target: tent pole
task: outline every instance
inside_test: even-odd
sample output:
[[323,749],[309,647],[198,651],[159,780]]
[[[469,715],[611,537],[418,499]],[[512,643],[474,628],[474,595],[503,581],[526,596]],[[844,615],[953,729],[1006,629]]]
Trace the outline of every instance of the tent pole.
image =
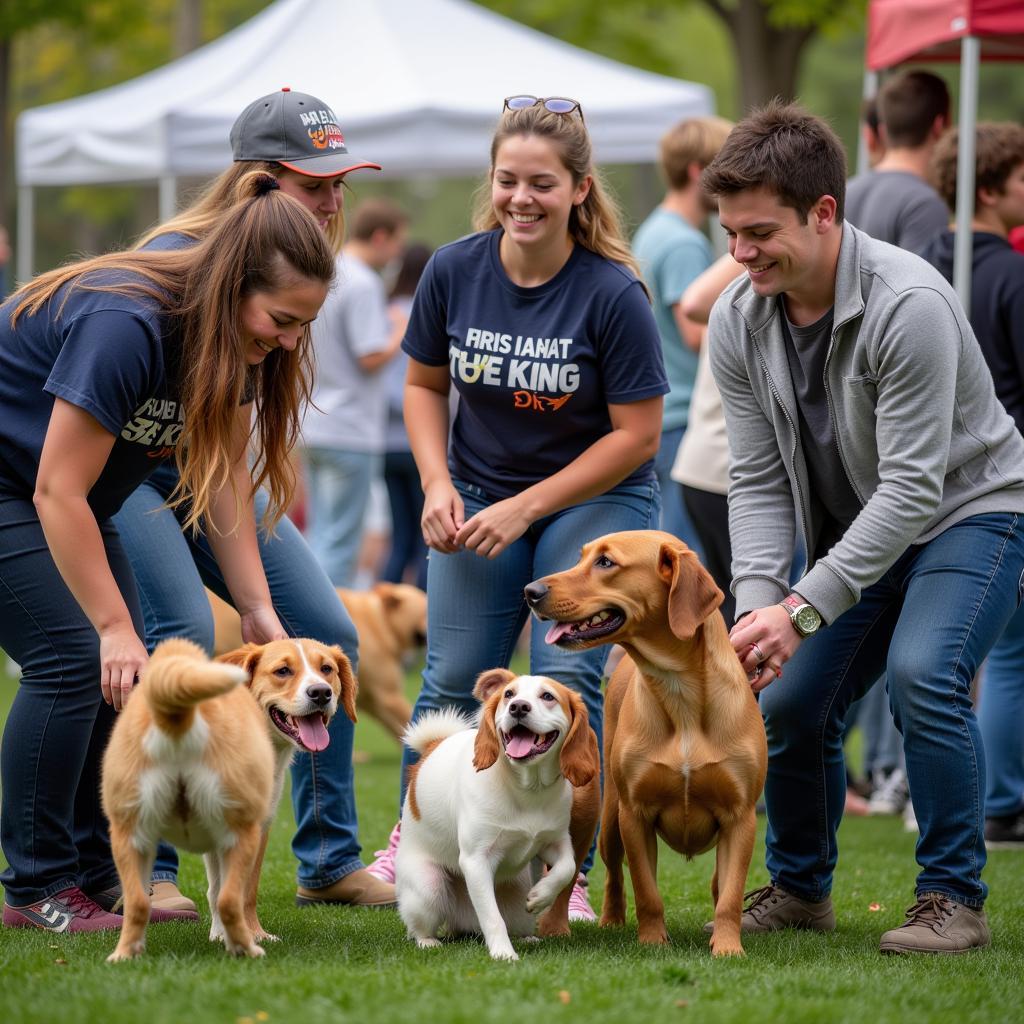
[[956,206],[956,222],[953,284],[966,313],[970,314],[973,239],[971,227],[974,210],[975,188],[975,152],[978,86],[980,55],[980,38],[966,35],[961,44],[960,89]]
[[[858,145],[856,165],[856,174],[863,174],[869,170],[869,164],[867,148],[863,127],[858,121]],[[862,92],[862,98],[866,100],[875,96],[878,92],[879,76],[877,71],[865,69]]]
[[31,279],[34,260],[34,190],[32,186],[19,186],[17,200],[16,285],[24,284]]
[[161,223],[171,219],[177,211],[177,178],[172,175],[163,175],[159,178],[158,187],[158,215]]

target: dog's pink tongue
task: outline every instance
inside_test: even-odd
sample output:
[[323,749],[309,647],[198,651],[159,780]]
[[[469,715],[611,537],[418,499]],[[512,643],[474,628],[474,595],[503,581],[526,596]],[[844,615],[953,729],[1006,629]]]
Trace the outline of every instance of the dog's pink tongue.
[[314,752],[321,751],[329,745],[330,738],[319,712],[301,717],[296,717],[295,721],[302,744],[307,749]]
[[510,757],[521,758],[526,756],[533,750],[534,744],[534,740],[533,735],[525,731],[517,731],[517,732],[510,736],[509,740],[506,746],[506,751]]
[[550,645],[556,643],[560,637],[571,630],[572,624],[564,622],[555,622],[549,629],[545,637],[545,642]]

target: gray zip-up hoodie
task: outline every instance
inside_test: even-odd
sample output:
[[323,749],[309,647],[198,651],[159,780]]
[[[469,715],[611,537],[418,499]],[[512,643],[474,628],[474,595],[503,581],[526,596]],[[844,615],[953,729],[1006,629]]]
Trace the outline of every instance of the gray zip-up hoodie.
[[[963,518],[989,512],[1024,512],[1024,439],[996,397],[989,370],[955,293],[942,276],[922,259],[844,224],[836,277],[833,330],[825,366],[825,391],[834,421],[838,454],[862,509],[841,539],[792,586],[830,623],[859,600],[862,590],[876,582],[911,544],[927,542]],[[822,525],[820,505],[813,501],[798,432],[799,419],[776,299],[757,296],[745,275],[727,289],[713,308],[709,326],[709,356],[725,409],[731,451],[729,509],[737,615],[778,602],[788,593],[795,531],[799,529],[812,559]]]

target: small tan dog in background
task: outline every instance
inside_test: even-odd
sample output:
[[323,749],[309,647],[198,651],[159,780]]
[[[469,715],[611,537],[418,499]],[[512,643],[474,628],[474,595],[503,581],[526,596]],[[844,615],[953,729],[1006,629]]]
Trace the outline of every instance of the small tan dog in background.
[[[593,839],[599,812],[599,751],[581,696],[567,687],[543,676],[517,676],[504,668],[481,673],[473,692],[482,703],[478,726],[454,710],[426,714],[407,730],[406,743],[422,757],[411,769],[396,857],[396,891],[399,912],[411,938],[422,948],[440,945],[439,935],[482,934],[492,959],[518,960],[509,936],[557,935],[569,935],[567,900]],[[548,866],[548,873],[535,881],[530,866],[536,856]]]
[[[378,582],[368,592],[338,588],[337,592],[352,620],[359,638],[358,708],[376,719],[400,742],[412,715],[412,707],[404,695],[405,656],[426,644],[427,598],[423,591],[413,585]],[[237,648],[241,643],[239,619],[235,609],[207,590],[214,617],[215,631],[215,655]]]
[[330,743],[326,727],[340,704],[354,722],[356,683],[343,651],[309,640],[281,640],[262,645],[248,644],[212,663],[198,645],[181,638],[160,643],[143,671],[139,685],[115,724],[103,761],[102,804],[110,823],[111,845],[124,896],[123,925],[118,945],[107,960],[116,961],[138,957],[145,949],[145,930],[150,914],[148,886],[158,841],[163,838],[180,848],[204,854],[209,885],[208,896],[212,916],[211,941],[221,940],[230,953],[259,957],[265,954],[258,940],[275,939],[260,926],[256,910],[259,876],[271,822],[282,792],[286,768],[295,749],[322,750]]
[[657,837],[688,858],[718,846],[711,888],[714,907],[711,944],[713,955],[743,955],[740,934],[743,893],[755,842],[757,799],[763,788],[768,760],[764,724],[748,680],[731,643],[719,607],[723,595],[693,552],[677,537],[658,531],[630,531],[603,536],[585,545],[576,567],[531,583],[524,592],[537,617],[554,621],[545,639],[564,648],[581,650],[607,643],[619,643],[627,652],[612,675],[605,697],[604,750],[605,775],[599,850],[608,870],[600,925],[624,925],[626,908],[622,864],[625,853],[634,892],[641,943],[667,943],[663,904],[656,881]]

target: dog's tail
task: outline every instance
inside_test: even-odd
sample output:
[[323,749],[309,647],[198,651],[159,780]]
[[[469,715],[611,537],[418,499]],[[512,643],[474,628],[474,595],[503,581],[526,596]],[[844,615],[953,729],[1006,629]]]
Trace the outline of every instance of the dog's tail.
[[202,702],[221,695],[248,681],[250,675],[239,666],[211,661],[201,647],[187,639],[171,639],[159,643],[143,672],[140,687],[156,718],[177,718]]
[[435,744],[459,732],[474,728],[475,722],[470,718],[454,708],[428,712],[406,728],[403,737],[403,742],[412,750],[422,755],[428,746]]

